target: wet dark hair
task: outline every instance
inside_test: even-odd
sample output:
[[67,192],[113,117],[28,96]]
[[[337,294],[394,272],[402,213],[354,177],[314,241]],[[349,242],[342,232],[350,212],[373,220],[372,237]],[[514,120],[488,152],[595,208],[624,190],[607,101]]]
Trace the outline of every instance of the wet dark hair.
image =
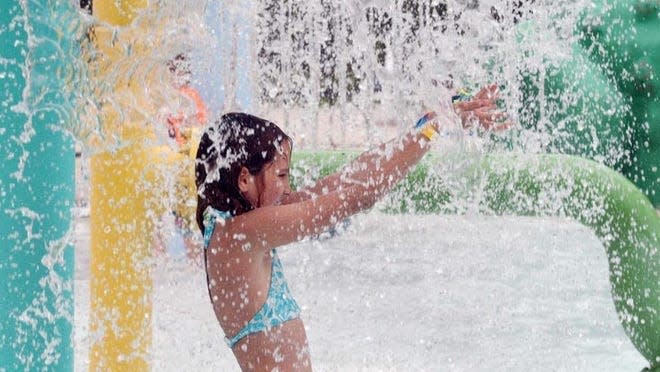
[[197,205],[196,220],[200,230],[204,232],[203,219],[203,212],[210,206],[218,210],[228,212],[235,216],[250,211],[253,207],[238,190],[238,180],[242,167],[247,168],[251,175],[258,175],[265,166],[273,160],[283,141],[292,141],[276,124],[258,117],[244,113],[227,113],[207,128],[201,138],[196,156],[195,173],[197,192]]

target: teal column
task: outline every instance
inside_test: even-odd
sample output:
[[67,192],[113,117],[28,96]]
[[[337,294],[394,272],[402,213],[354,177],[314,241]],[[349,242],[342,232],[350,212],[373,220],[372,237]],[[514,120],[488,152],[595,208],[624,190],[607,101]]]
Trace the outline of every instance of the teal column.
[[74,61],[79,53],[70,38],[76,33],[75,22],[77,12],[71,1],[26,0],[4,0],[0,17],[0,370],[15,371],[73,371],[73,349],[72,330],[74,310],[73,293],[73,278],[74,266],[72,209],[74,202],[74,181],[75,157],[73,141],[66,129],[73,119],[72,81],[75,76]]

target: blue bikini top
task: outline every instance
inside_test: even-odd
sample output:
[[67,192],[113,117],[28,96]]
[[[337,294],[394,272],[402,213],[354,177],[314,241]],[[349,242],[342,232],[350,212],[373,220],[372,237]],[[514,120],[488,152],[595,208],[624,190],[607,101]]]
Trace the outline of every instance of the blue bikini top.
[[[260,310],[256,312],[252,319],[234,336],[231,338],[224,337],[226,342],[230,348],[243,338],[250,334],[268,330],[285,322],[299,317],[300,313],[300,308],[291,294],[284,276],[282,265],[275,249],[271,250],[272,259],[270,285],[266,299]],[[208,206],[204,213],[204,247],[207,249],[216,224],[218,219],[227,220],[233,216],[228,212],[220,211]]]

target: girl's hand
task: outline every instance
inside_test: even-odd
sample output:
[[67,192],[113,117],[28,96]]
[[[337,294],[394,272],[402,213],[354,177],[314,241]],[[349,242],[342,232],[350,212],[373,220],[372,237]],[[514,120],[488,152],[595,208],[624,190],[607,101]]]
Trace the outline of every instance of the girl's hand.
[[468,100],[464,101],[459,101],[454,103],[454,109],[461,119],[464,128],[469,128],[475,125],[488,131],[500,131],[505,130],[511,127],[512,122],[507,120],[508,116],[505,112],[498,110],[496,102],[499,96],[499,91],[496,83],[483,88],[476,94]]

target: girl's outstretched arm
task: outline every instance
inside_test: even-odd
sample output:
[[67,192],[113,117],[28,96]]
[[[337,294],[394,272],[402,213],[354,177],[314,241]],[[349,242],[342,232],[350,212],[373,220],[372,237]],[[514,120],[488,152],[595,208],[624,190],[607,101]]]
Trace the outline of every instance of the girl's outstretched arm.
[[[417,135],[420,128],[416,128],[400,138],[392,140],[364,153],[345,166],[342,170],[318,181],[313,185],[291,195],[290,202],[304,200],[314,195],[318,195],[336,190],[347,185],[357,182],[367,183],[377,181],[385,176],[405,175],[411,166],[418,162],[428,149],[426,142],[420,143],[409,140]],[[476,126],[487,131],[504,131],[513,125],[507,118],[507,114],[497,108],[496,102],[499,97],[499,90],[496,84],[492,84],[485,87],[472,97],[464,101],[455,102],[452,107],[443,107],[444,112],[439,112],[440,116],[433,124],[436,130],[441,131],[443,126],[453,124],[459,127],[467,127]]]
[[273,248],[291,243],[321,233],[341,220],[360,211],[371,208],[384,192],[384,188],[353,185],[299,202],[287,204],[262,207],[220,222],[214,231],[209,246],[230,250],[240,249],[245,252],[261,255]]
[[[358,184],[366,186],[373,185],[379,185],[389,189],[405,176],[410,170],[429,150],[429,137],[420,131],[422,126],[410,130],[402,136],[384,143],[373,149],[368,150],[353,160],[336,173],[320,180],[310,187],[304,189],[292,194],[285,202],[291,203],[307,199],[316,195],[320,195]],[[421,119],[427,118],[425,124],[431,125],[436,132],[451,119],[447,118],[439,119],[434,113],[430,113]]]

